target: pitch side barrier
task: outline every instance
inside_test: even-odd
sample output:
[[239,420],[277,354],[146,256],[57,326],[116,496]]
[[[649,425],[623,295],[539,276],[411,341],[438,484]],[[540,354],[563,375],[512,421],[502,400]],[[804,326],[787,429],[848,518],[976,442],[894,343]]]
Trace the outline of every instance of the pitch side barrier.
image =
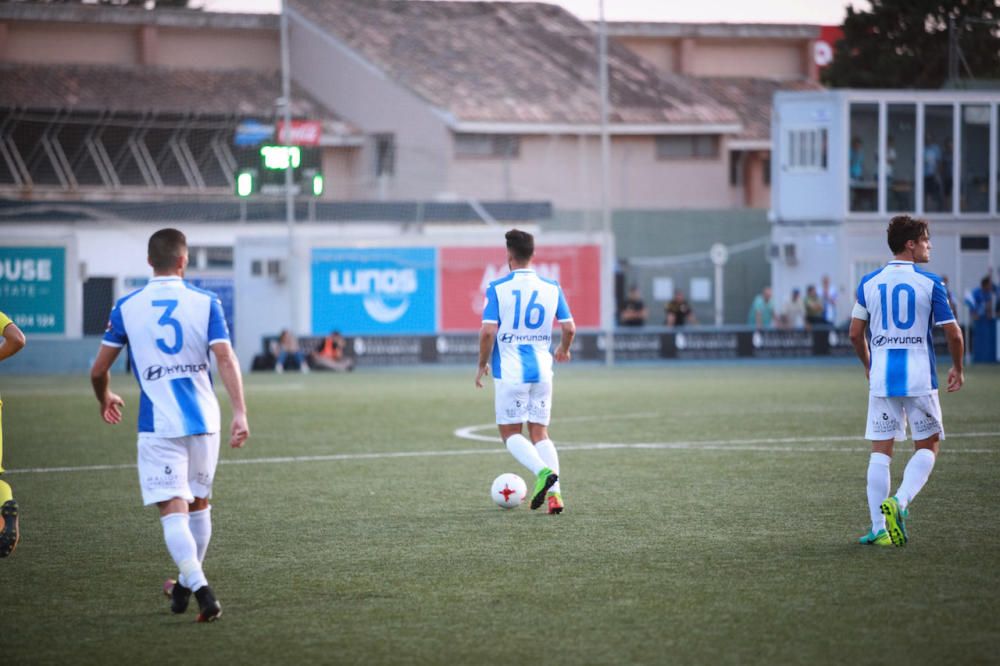
[[[614,351],[616,361],[692,360],[705,359],[843,357],[854,356],[854,351],[845,328],[816,328],[812,330],[755,330],[749,327],[700,327],[680,328],[647,327],[640,329],[617,329],[614,335]],[[346,356],[355,358],[359,367],[442,363],[451,364],[474,364],[478,357],[478,333],[450,333],[437,335],[357,336],[346,338]],[[580,330],[573,347],[574,360],[603,361],[606,353],[607,337],[600,331]],[[315,349],[323,338],[319,336],[300,337],[300,347],[306,351]],[[947,354],[947,346],[943,334],[936,332],[933,341],[937,354]],[[265,337],[262,346],[262,362],[274,347],[276,336]],[[255,367],[266,368],[266,363],[254,363]]]

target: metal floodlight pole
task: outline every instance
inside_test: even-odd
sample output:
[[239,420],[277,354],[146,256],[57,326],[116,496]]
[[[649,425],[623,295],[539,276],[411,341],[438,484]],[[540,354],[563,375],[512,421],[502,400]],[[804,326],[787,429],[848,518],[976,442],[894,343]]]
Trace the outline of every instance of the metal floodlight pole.
[[[601,158],[601,200],[602,230],[606,241],[611,238],[612,231],[610,205],[610,142],[608,122],[608,101],[609,89],[607,51],[607,29],[604,10],[604,0],[599,0],[599,37],[598,42],[600,114]],[[605,290],[606,295],[610,291],[610,299],[604,315],[604,322],[606,346],[606,364],[614,365],[614,287]],[[613,276],[604,275],[604,279],[614,284]],[[614,256],[611,261],[605,269],[613,269]]]
[[282,141],[288,161],[285,171],[285,194],[286,222],[288,234],[288,258],[287,275],[290,293],[290,328],[297,335],[299,325],[298,318],[297,266],[295,246],[295,198],[293,190],[293,172],[291,152],[292,139],[291,132],[291,87],[289,30],[287,12],[287,3],[283,0],[281,8],[280,23],[280,39],[282,95],[281,102],[282,108],[284,136]]

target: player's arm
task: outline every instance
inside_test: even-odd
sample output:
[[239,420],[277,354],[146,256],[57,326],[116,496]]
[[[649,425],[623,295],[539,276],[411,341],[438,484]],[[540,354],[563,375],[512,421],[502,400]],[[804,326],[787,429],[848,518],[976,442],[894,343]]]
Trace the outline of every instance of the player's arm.
[[857,356],[865,368],[866,379],[869,377],[870,365],[870,354],[866,338],[867,318],[858,318],[858,309],[860,306],[856,305],[854,315],[851,320],[849,331],[849,337],[853,346]]
[[573,320],[560,321],[561,335],[560,343],[555,352],[554,357],[557,362],[568,362],[571,358],[571,346],[576,334],[576,327]]
[[121,408],[125,405],[123,399],[110,391],[110,370],[121,351],[122,347],[102,344],[91,369],[90,377],[93,389],[99,403],[101,416],[106,423],[114,425],[120,422],[122,418]]
[[952,360],[952,367],[949,371],[948,376],[947,392],[953,392],[958,391],[964,383],[964,341],[961,328],[954,320],[941,325],[946,337],[948,347]]
[[3,343],[0,346],[0,361],[12,356],[21,350],[26,345],[26,339],[20,328],[11,321],[4,328],[2,332]]
[[242,448],[249,436],[249,431],[241,372],[236,355],[228,341],[220,341],[211,345],[211,349],[215,356],[219,372],[230,399],[232,411],[232,419],[230,431],[230,446],[234,448]]
[[479,350],[477,374],[475,381],[476,388],[483,388],[482,378],[490,373],[489,363],[498,330],[498,324],[491,322],[483,322],[479,335]]

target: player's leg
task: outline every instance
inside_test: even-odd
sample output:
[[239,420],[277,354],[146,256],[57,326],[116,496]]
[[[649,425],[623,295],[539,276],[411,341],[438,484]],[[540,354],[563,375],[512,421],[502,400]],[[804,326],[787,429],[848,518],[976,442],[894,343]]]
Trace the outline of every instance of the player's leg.
[[[528,419],[529,385],[499,382],[495,383],[495,406],[496,418],[500,435],[508,450],[516,459],[536,476],[536,491],[532,498],[531,505],[533,509],[538,508],[544,499],[545,490],[558,478],[552,470],[548,468],[531,441],[522,435],[523,423]],[[536,504],[539,482],[544,488]]]
[[894,496],[883,502],[883,511],[887,516],[887,522],[892,523],[894,519],[898,524],[898,538],[889,530],[895,545],[904,545],[909,540],[905,522],[908,517],[909,505],[927,482],[935,464],[939,449],[939,443],[944,437],[938,394],[905,399],[905,406],[914,440],[915,451],[905,467],[902,481]]
[[555,472],[557,479],[548,490],[546,496],[547,510],[548,514],[558,514],[565,510],[561,494],[561,475],[558,455],[555,446],[550,437],[548,431],[551,415],[552,383],[546,382],[532,384],[529,393],[529,414],[528,427],[529,435],[539,455],[548,467]]
[[[19,529],[18,506],[14,499],[11,487],[4,481],[0,480],[0,522],[0,557],[8,557],[15,549],[19,540]],[[3,456],[2,419],[2,401],[0,401],[0,473],[3,473],[2,460]]]
[[[188,506],[191,532],[196,544],[198,561],[203,566],[212,533],[211,509],[210,501],[215,473],[218,464],[220,437],[219,432],[186,438],[188,445],[188,480],[194,499]],[[206,602],[202,597],[207,593],[199,589],[194,592],[198,599],[200,608],[199,621],[210,621],[221,615],[221,606],[215,598],[210,587],[206,585],[204,589],[212,598]]]
[[[183,438],[162,438],[145,435],[138,440],[138,469],[144,504],[158,506],[165,545],[180,574],[177,581],[179,589],[170,589],[172,600],[190,594],[190,590],[198,590],[208,585],[197,556],[197,546],[190,529],[188,506],[194,499],[188,481],[188,452]],[[172,603],[173,612],[183,612],[187,607],[186,598],[182,604]]]
[[19,529],[18,506],[10,487],[5,481],[0,480],[0,524],[2,528],[0,532],[0,558],[6,557],[13,553],[19,541],[20,534]]
[[[870,395],[866,432],[866,438],[873,442],[868,464],[866,492],[871,522],[871,530],[859,538],[859,543],[866,545],[890,546],[892,542],[886,527],[886,519],[882,511],[882,504],[889,495],[891,481],[890,468],[894,441],[899,435],[902,418],[898,404],[893,404],[889,399]],[[905,437],[905,429],[902,436]]]

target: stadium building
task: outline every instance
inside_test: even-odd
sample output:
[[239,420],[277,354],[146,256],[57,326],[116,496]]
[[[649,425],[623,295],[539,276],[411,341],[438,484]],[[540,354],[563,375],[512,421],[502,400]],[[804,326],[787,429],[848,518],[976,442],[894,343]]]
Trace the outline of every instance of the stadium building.
[[[61,263],[62,288],[51,292],[40,325],[26,330],[71,339],[101,332],[110,303],[144,280],[143,242],[152,228],[171,224],[191,231],[192,276],[224,294],[238,292],[234,285],[262,275],[287,289],[308,291],[308,278],[291,279],[283,164],[295,164],[295,232],[301,238],[372,239],[421,245],[436,227],[443,236],[488,227],[493,222],[595,236],[601,193],[596,38],[592,28],[558,7],[529,3],[369,2],[296,0],[288,3],[293,151],[284,151],[279,17],[81,5],[0,4],[0,214],[5,252],[13,261]],[[674,287],[685,287],[704,322],[717,310],[726,322],[742,322],[751,298],[767,280],[766,163],[768,97],[775,88],[815,88],[814,71],[789,65],[805,53],[816,30],[805,25],[750,35],[741,27],[708,40],[680,42],[686,66],[675,72],[661,66],[629,33],[650,29],[624,24],[613,28],[609,46],[611,162],[610,205],[614,210],[620,292],[626,279],[639,284],[659,325],[659,311]],[[745,59],[774,71],[764,79],[702,65],[721,58],[706,45],[726,42],[750,55],[784,35],[786,52]],[[708,247],[722,237],[733,245],[726,271],[725,308],[717,307]],[[287,315],[304,332],[312,329],[307,292],[299,309]],[[260,237],[264,252],[239,260],[239,238]],[[601,311],[614,310],[614,292],[607,293]],[[229,316],[238,321],[235,295],[231,297]]]
[[885,244],[886,222],[896,214],[906,213],[924,217],[932,223],[932,262],[928,269],[947,277],[963,323],[968,319],[963,297],[1000,263],[1000,216],[998,107],[1000,94],[993,91],[832,90],[816,92],[778,92],[772,128],[776,158],[772,166],[773,219],[771,252],[775,291],[783,296],[794,288],[818,283],[827,274],[845,296],[838,301],[838,322],[849,318],[853,291],[862,276],[886,262],[889,252]]

